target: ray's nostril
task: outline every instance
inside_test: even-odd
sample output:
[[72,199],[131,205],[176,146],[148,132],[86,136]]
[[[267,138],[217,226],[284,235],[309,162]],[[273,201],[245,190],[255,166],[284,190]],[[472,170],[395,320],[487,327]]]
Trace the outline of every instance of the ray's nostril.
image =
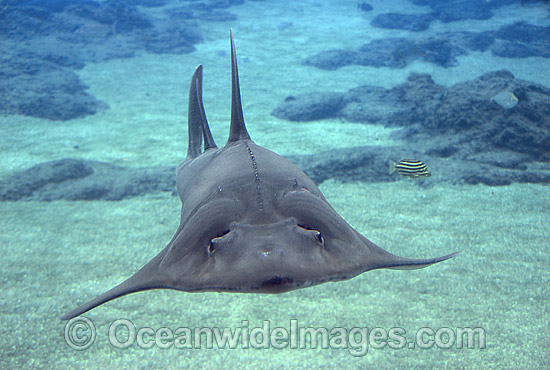
[[269,248],[264,248],[259,251],[261,255],[262,256],[267,257],[271,255],[272,254],[272,250]]
[[259,253],[261,257],[267,257],[274,256],[285,257],[286,255],[285,247],[276,245],[277,246],[273,246],[269,245],[271,246],[265,246],[258,248],[258,253]]

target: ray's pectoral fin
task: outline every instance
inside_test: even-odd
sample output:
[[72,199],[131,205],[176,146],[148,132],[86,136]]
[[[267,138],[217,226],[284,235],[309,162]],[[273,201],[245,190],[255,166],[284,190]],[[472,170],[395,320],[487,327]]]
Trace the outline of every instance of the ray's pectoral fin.
[[459,251],[443,256],[439,257],[423,259],[417,259],[401,257],[393,254],[378,246],[357,232],[358,237],[363,241],[367,248],[363,250],[367,253],[357,257],[362,263],[364,268],[363,272],[371,270],[385,268],[399,270],[407,270],[420,269],[444,261],[453,257],[460,253]]
[[167,278],[158,274],[158,267],[164,257],[164,253],[161,253],[153,259],[131,277],[115,287],[86,303],[81,305],[75,309],[61,316],[61,320],[68,320],[80,315],[96,307],[114,299],[131,293],[153,289],[166,288],[171,288],[170,283]]
[[417,259],[405,258],[394,255],[388,252],[388,256],[385,256],[382,262],[378,262],[382,265],[375,268],[384,268],[400,270],[408,270],[419,269],[427,267],[433,264],[441,262],[451,258],[457,255],[460,252],[459,251],[443,256],[434,258],[424,259]]
[[407,270],[420,269],[449,259],[457,255],[459,251],[443,256],[439,257],[423,259],[404,258],[393,254],[381,248],[360,234],[356,233],[366,247],[358,258],[361,262],[363,268],[361,272],[365,272],[370,270],[388,268],[386,269]]

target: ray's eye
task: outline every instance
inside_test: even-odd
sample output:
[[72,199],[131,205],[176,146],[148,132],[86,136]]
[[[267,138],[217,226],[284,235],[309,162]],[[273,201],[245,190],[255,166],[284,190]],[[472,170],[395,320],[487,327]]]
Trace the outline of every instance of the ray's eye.
[[312,232],[315,237],[320,244],[324,244],[324,240],[322,236],[320,231],[317,230],[302,224],[298,224],[297,226],[305,230]]
[[323,238],[320,232],[316,230],[314,230],[315,234],[315,236],[316,236],[319,243],[321,244],[325,243],[324,242]]
[[213,253],[216,249],[217,247],[217,243],[219,243],[224,236],[229,233],[230,230],[228,229],[218,234],[217,234],[213,237],[211,239],[208,246],[208,252],[209,254]]

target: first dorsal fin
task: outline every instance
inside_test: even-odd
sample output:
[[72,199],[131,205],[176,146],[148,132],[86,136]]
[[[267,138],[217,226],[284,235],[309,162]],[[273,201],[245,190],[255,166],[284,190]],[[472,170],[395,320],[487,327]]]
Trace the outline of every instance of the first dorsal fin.
[[242,106],[241,102],[239,82],[237,63],[233,33],[230,29],[232,68],[232,94],[231,117],[231,123],[228,143],[235,142],[241,140],[250,140],[250,137],[247,131],[244,120]]

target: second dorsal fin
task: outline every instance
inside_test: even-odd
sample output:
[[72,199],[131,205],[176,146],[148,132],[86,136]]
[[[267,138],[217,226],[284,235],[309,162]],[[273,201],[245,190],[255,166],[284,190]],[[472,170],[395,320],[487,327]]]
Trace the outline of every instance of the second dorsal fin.
[[212,136],[204,110],[202,95],[202,65],[199,65],[196,69],[192,77],[189,98],[188,121],[188,134],[189,138],[187,159],[192,159],[198,157],[201,153],[201,146],[204,138],[204,150],[217,147]]

